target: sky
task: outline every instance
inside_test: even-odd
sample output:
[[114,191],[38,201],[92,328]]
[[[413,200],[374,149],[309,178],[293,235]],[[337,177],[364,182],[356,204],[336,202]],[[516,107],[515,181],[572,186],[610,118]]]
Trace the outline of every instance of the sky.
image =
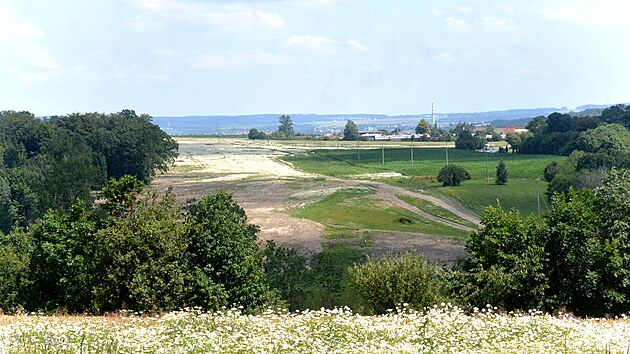
[[381,0],[0,0],[0,110],[27,110],[38,116],[69,114],[75,112],[116,112],[126,108],[154,116],[326,113],[367,113],[397,115],[429,113],[433,102],[436,113],[473,112],[521,108],[574,107],[585,104],[612,104],[630,101],[630,3],[623,0],[461,0],[455,1]]

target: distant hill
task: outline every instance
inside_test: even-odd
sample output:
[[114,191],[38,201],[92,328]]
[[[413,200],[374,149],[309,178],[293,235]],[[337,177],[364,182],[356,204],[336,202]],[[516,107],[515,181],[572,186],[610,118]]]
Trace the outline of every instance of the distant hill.
[[[229,116],[221,115],[195,116],[164,116],[154,117],[153,122],[172,135],[244,134],[252,128],[270,132],[275,131],[279,126],[278,117],[285,113],[264,114]],[[425,117],[431,124],[431,113],[412,115],[391,116],[380,114],[364,114],[289,114],[294,122],[294,128],[296,132],[304,134],[330,132],[342,132],[347,120],[353,120],[358,126],[360,130],[373,130],[384,129],[391,130],[398,128],[403,130],[414,129],[420,119]],[[485,124],[489,123],[495,126],[524,125],[532,118],[541,115],[546,116],[554,112],[582,114],[578,111],[593,112],[600,112],[609,105],[586,105],[577,107],[576,112],[570,112],[566,107],[556,108],[517,109],[498,111],[463,113],[435,113],[435,120],[441,126],[447,126],[462,122]]]

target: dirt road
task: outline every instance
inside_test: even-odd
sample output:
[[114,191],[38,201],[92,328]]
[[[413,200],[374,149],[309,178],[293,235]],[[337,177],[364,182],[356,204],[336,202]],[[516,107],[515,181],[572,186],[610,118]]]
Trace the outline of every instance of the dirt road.
[[360,247],[378,257],[388,252],[397,253],[412,248],[423,254],[427,260],[441,264],[453,264],[457,258],[466,256],[462,242],[423,234],[372,230],[366,230],[370,235],[370,245],[360,245],[361,239],[340,239],[331,240],[323,238],[324,228],[321,224],[291,216],[291,210],[301,207],[304,200],[293,196],[307,194],[315,196],[309,202],[317,202],[317,196],[341,186],[371,185],[376,191],[376,197],[396,206],[409,210],[425,218],[456,228],[468,231],[473,229],[425,212],[414,206],[399,199],[396,195],[404,195],[425,200],[475,224],[479,223],[478,217],[457,202],[411,191],[379,182],[366,180],[343,180],[305,173],[279,161],[277,157],[286,153],[287,146],[276,147],[272,145],[248,144],[242,140],[231,141],[223,139],[184,139],[180,142],[180,156],[173,171],[156,179],[153,185],[160,190],[171,184],[180,200],[194,199],[220,189],[229,191],[245,211],[250,222],[260,227],[259,241],[273,240],[280,245],[291,247],[304,255],[311,256],[322,251],[322,244],[332,245],[342,243]]

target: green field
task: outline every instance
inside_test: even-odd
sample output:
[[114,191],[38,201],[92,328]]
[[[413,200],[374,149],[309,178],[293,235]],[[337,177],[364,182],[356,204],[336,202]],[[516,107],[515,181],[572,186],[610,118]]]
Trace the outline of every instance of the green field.
[[457,200],[479,215],[481,216],[486,206],[496,206],[498,200],[502,208],[507,211],[513,208],[517,209],[523,214],[538,213],[537,188],[540,194],[540,204],[541,214],[549,210],[549,202],[545,194],[547,183],[543,181],[528,179],[518,179],[516,180],[511,180],[505,185],[497,185],[493,183],[487,184],[482,180],[477,180],[467,181],[456,187],[448,187],[433,189],[427,193],[445,196]]
[[[389,172],[396,172],[406,176],[437,176],[438,172],[446,163],[446,154],[444,148],[437,148],[415,147],[413,151],[413,166],[411,160],[411,148],[397,148],[346,150],[313,150],[305,155],[295,155],[282,157],[287,161],[292,163],[298,168],[307,172],[318,173],[334,177],[345,177],[359,174]],[[511,178],[515,179],[522,178],[536,179],[542,177],[545,166],[555,160],[559,162],[564,157],[549,155],[531,155],[487,153],[489,177],[494,179],[496,165],[501,159],[506,162]],[[486,175],[486,153],[453,149],[448,149],[449,164],[460,165],[469,171],[473,179],[484,179]],[[383,151],[385,156],[385,162],[383,165]]]
[[451,221],[456,223],[474,228],[477,228],[477,225],[456,215],[451,212],[432,203],[423,199],[415,198],[403,195],[396,196],[406,202],[428,213],[439,217],[443,219]]
[[319,222],[329,227],[328,232],[344,230],[372,230],[395,231],[424,233],[432,235],[445,236],[461,239],[466,238],[467,232],[457,229],[429,220],[424,219],[411,211],[401,208],[392,206],[383,201],[371,197],[372,191],[368,190],[345,190],[338,191],[318,202],[308,205],[294,214],[295,216]]
[[[415,191],[422,189],[429,193],[445,196],[459,201],[480,216],[487,205],[496,205],[498,200],[504,209],[516,208],[525,214],[538,213],[538,202],[537,193],[540,193],[540,212],[546,212],[548,203],[545,193],[548,184],[541,180],[545,166],[552,161],[561,161],[565,157],[549,155],[531,155],[486,153],[453,149],[448,150],[449,164],[460,165],[470,172],[472,180],[463,182],[461,186],[444,188],[434,180],[439,171],[445,164],[445,148],[437,148],[417,147],[413,149],[414,159],[412,167],[410,148],[386,148],[382,149],[342,150],[313,150],[304,155],[285,156],[284,159],[303,171],[341,178],[362,178],[367,175],[388,172],[400,173],[404,177],[380,179],[386,183]],[[507,163],[509,178],[507,185],[501,186],[494,183],[496,166],[501,159]],[[489,179],[486,181],[486,157],[487,161]],[[386,157],[383,165],[383,152]]]

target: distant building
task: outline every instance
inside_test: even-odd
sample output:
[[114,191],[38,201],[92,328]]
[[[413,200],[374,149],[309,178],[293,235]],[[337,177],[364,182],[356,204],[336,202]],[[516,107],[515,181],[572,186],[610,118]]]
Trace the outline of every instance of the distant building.
[[508,134],[518,134],[520,135],[530,131],[523,126],[511,126],[509,127],[497,128],[494,130],[500,134],[501,134],[501,137],[504,141],[507,135]]

